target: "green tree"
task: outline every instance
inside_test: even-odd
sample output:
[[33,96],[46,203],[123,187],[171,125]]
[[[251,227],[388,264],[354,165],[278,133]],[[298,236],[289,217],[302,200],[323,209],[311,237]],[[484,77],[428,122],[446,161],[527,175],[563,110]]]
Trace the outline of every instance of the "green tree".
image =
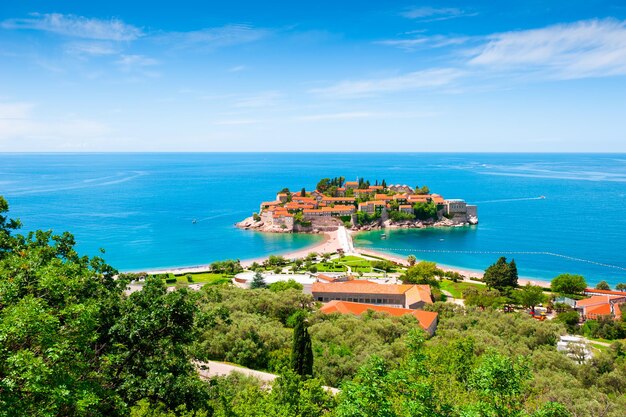
[[427,261],[420,261],[420,262],[409,268],[406,271],[400,278],[404,283],[413,284],[427,284],[435,287],[439,287],[439,282],[437,278],[443,276],[444,272],[437,267],[436,263]]
[[478,395],[478,402],[467,408],[481,412],[477,415],[494,416],[519,416],[523,408],[523,396],[527,383],[531,376],[530,369],[527,363],[521,359],[513,360],[503,355],[491,352],[483,356],[479,363],[470,376],[468,383],[469,389]]
[[433,202],[419,202],[414,204],[413,208],[415,217],[420,220],[424,220],[435,219],[437,218],[437,205]]
[[302,187],[300,194],[301,197],[306,197],[306,191],[305,187]]
[[528,283],[523,287],[514,293],[514,297],[517,302],[526,308],[530,308],[533,314],[535,313],[535,308],[536,306],[545,302],[546,298],[541,287],[537,286],[534,286]]
[[615,288],[616,288],[617,291],[626,291],[626,283],[618,283]]
[[290,289],[294,289],[299,291],[303,291],[303,285],[299,283],[292,279],[286,281],[280,281],[273,283],[268,286],[268,289],[273,292],[280,292],[285,291]]
[[580,294],[587,288],[587,284],[583,276],[579,275],[571,274],[560,274],[551,281],[551,287],[552,291],[563,294]]
[[484,273],[483,280],[488,286],[499,290],[503,290],[508,287],[517,287],[517,268],[513,259],[509,265],[505,257],[500,257],[497,262],[488,267]]
[[[11,234],[17,224],[0,217],[0,342],[0,416],[127,416],[129,406],[143,399],[153,404],[162,403],[169,409],[185,406],[192,410],[203,406],[208,399],[207,392],[191,364],[188,349],[192,336],[196,308],[192,295],[184,289],[167,293],[161,279],[147,276],[143,289],[126,296],[125,290],[130,278],[125,275],[116,276],[117,272],[98,257],[90,258],[79,256],[74,248],[74,237],[68,233],[56,235],[49,231],[30,232],[25,236]],[[8,208],[4,199],[0,199],[1,212],[6,212]]]
[[604,281],[600,281],[595,287],[595,289],[602,290],[609,290],[611,289],[609,285],[606,281],[602,280]]
[[331,186],[329,178],[322,178],[318,183],[316,187],[317,191],[323,193]]
[[308,325],[305,311],[301,311],[296,313],[292,347],[291,360],[291,366],[295,373],[303,377],[311,377],[313,374],[313,355],[311,339],[308,330]]
[[462,292],[465,305],[479,307],[483,309],[488,308],[498,308],[503,306],[506,302],[506,297],[502,296],[500,292],[496,289],[479,288],[471,287]]
[[556,320],[564,324],[567,328],[570,333],[575,333],[578,329],[578,324],[580,320],[580,316],[579,313],[573,310],[564,311],[557,314]]
[[253,289],[258,289],[267,287],[267,285],[264,279],[262,271],[260,269],[256,271],[250,284],[250,288]]
[[409,264],[409,266],[414,266],[416,262],[417,259],[416,258],[414,255],[410,255],[407,257],[407,261]]

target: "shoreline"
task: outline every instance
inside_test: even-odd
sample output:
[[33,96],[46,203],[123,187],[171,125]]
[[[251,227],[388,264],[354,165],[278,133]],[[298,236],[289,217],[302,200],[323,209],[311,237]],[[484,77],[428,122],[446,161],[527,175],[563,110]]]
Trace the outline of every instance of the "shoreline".
[[[437,263],[437,267],[445,271],[457,272],[467,277],[464,281],[466,282],[481,283],[470,278],[482,278],[484,274],[484,271],[470,269],[451,265]],[[401,264],[408,267],[407,259],[400,256],[376,250],[364,248],[356,248],[356,251],[361,254],[384,258]],[[518,277],[518,285],[523,286],[528,283],[545,288],[550,288],[550,282],[532,277]],[[417,259],[416,263],[419,262],[423,259]]]
[[[409,265],[405,257],[395,254],[372,249],[352,246],[352,235],[360,232],[355,232],[344,229],[348,242],[340,236],[340,230],[335,231],[319,233],[324,236],[322,241],[313,245],[300,249],[292,251],[272,253],[265,256],[240,260],[241,265],[245,268],[251,265],[255,262],[259,263],[267,259],[272,255],[281,256],[288,259],[306,257],[310,252],[323,253],[330,253],[337,252],[338,249],[343,249],[347,253],[353,252],[359,254],[368,255],[385,259],[407,266]],[[155,274],[170,273],[179,274],[209,272],[210,264],[202,265],[183,267],[162,268],[144,271],[149,274]],[[484,271],[470,269],[452,265],[441,264],[437,263],[438,267],[443,270],[457,272],[467,277],[464,281],[468,282],[479,283],[469,278],[483,278]],[[532,277],[519,277],[518,282],[519,286],[523,286],[528,283],[545,288],[550,288],[550,282],[545,280]],[[418,262],[423,259],[417,259]],[[353,247],[353,251],[349,249]]]

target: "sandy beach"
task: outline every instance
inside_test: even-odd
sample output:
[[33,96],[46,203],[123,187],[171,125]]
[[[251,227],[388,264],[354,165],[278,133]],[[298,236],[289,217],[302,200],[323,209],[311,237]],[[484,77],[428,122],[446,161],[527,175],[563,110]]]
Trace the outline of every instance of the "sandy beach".
[[[264,257],[242,260],[241,265],[245,268],[253,264],[254,262],[261,263],[271,255],[278,255],[290,259],[306,257],[310,252],[323,253],[334,253],[341,249],[347,254],[351,253],[367,255],[381,258],[389,260],[408,267],[408,262],[406,257],[386,253],[369,249],[353,247],[351,233],[344,228],[340,228],[339,230],[330,232],[323,232],[324,238],[322,242],[316,244],[296,251],[269,254]],[[147,271],[148,274],[170,273],[179,274],[205,272],[209,270],[210,265],[201,265],[197,266],[174,268],[166,268]],[[438,264],[438,267],[446,271],[450,271],[457,272],[466,277],[466,281],[477,283],[469,278],[477,278],[482,279],[483,275],[483,271],[472,270],[446,265]],[[550,287],[550,282],[530,277],[521,277],[517,280],[520,286],[526,285],[528,283],[543,287]]]

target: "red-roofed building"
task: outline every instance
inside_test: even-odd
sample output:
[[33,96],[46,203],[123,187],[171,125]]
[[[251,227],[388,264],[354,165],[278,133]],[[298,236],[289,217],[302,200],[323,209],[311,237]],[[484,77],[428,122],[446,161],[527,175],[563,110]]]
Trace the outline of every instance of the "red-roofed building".
[[363,280],[353,280],[351,281],[336,283],[325,283],[317,282],[312,285],[312,293],[315,300],[322,302],[328,302],[334,300],[371,304],[383,305],[395,307],[414,309],[423,308],[424,305],[433,303],[429,285],[389,284],[380,284]]
[[425,311],[371,304],[359,303],[344,301],[334,300],[325,304],[320,311],[326,314],[334,314],[332,313],[361,315],[371,310],[376,312],[385,313],[394,316],[402,316],[408,314],[413,315],[418,321],[420,326],[432,336],[436,330],[438,322],[438,313]]
[[594,320],[600,317],[611,317],[617,319],[621,318],[621,312],[620,305],[626,303],[626,294],[624,295],[595,295],[585,299],[576,301],[576,305],[575,308],[580,311],[584,320],[590,319]]

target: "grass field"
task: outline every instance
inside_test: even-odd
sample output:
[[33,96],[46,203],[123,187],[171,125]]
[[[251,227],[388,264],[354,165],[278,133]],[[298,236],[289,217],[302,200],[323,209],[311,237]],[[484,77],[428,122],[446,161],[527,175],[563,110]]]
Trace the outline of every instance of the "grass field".
[[462,298],[462,292],[469,288],[477,288],[484,289],[485,285],[471,283],[465,282],[455,282],[448,280],[442,280],[440,283],[440,288],[451,293],[454,298]]
[[[204,272],[202,273],[195,273],[189,274],[175,275],[177,285],[178,284],[187,284],[204,283],[207,285],[214,285],[221,284],[226,282],[230,282],[232,277],[227,275]],[[188,282],[187,275],[190,275],[192,278],[192,282]],[[170,285],[176,285],[174,284],[167,284]]]

